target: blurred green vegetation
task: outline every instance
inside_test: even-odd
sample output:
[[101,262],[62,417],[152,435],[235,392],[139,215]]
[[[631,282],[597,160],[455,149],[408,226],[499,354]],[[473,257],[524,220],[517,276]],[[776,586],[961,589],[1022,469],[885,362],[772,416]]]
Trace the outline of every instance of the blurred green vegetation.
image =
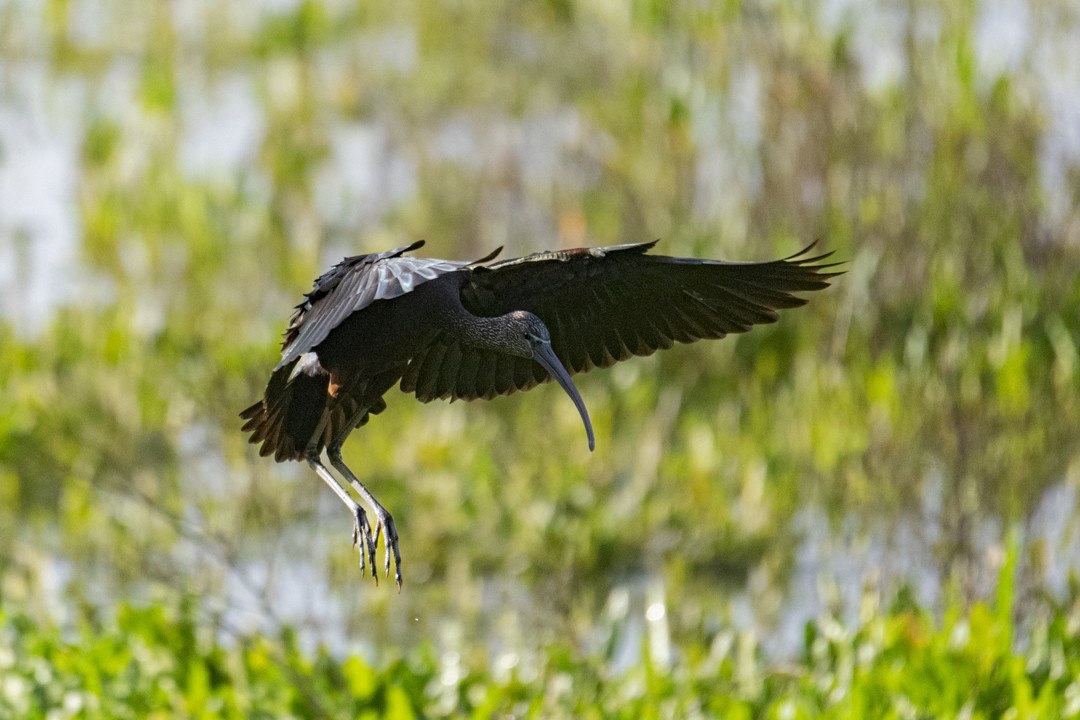
[[[259,11],[235,4],[110,3],[91,19],[80,3],[57,0],[30,12],[0,11],[3,72],[31,90],[0,90],[4,105],[42,115],[73,165],[78,245],[68,273],[44,280],[68,301],[29,328],[20,302],[50,239],[19,228],[2,237],[17,265],[0,325],[0,601],[34,609],[34,621],[7,616],[5,644],[32,644],[50,665],[84,647],[102,663],[127,668],[132,634],[157,658],[192,639],[156,635],[181,620],[138,609],[63,641],[54,626],[121,598],[192,597],[250,631],[288,622],[388,663],[419,642],[461,654],[482,689],[497,649],[558,648],[534,681],[495,681],[495,707],[538,702],[546,685],[580,673],[602,693],[660,693],[681,708],[705,682],[743,683],[728,661],[693,661],[738,613],[730,593],[742,592],[764,626],[782,621],[809,507],[820,511],[841,530],[887,541],[886,556],[911,556],[956,605],[939,624],[928,609],[885,613],[844,632],[841,656],[874,633],[878,668],[866,707],[885,709],[898,662],[967,688],[944,661],[969,647],[953,631],[1003,633],[1012,626],[979,610],[997,575],[1005,527],[1023,537],[1016,616],[1075,625],[1075,610],[1047,615],[1044,582],[1068,574],[1075,507],[1061,536],[1042,538],[1039,509],[1053,487],[1076,488],[1080,466],[1080,164],[1058,148],[1063,124],[1052,90],[1080,26],[1070,0],[1018,3],[1027,45],[1014,62],[996,63],[982,35],[992,2],[911,0],[853,8],[830,19],[811,2],[377,4],[307,0]],[[597,452],[587,453],[574,407],[550,387],[491,403],[424,406],[391,392],[389,410],[353,436],[345,454],[399,523],[407,583],[401,595],[359,579],[348,517],[307,469],[257,458],[239,431],[238,412],[262,392],[289,309],[320,271],[340,257],[423,239],[434,257],[479,257],[501,243],[509,256],[545,248],[662,239],[662,252],[758,261],[789,254],[817,237],[849,263],[847,276],[772,327],[635,361],[578,380],[597,427]],[[175,657],[161,671],[186,699],[227,682],[270,688],[283,672],[324,684],[328,708],[353,671],[395,703],[396,687],[426,687],[443,659],[427,656],[378,669],[278,649],[280,664],[251,671],[249,651],[200,637],[192,656],[206,689],[194,690]],[[659,587],[682,675],[658,679],[645,664],[612,681],[588,658],[613,597],[625,587]],[[835,658],[809,658],[791,680],[752,666],[760,688],[736,692],[723,714],[748,713],[843,714],[824,699],[841,671]],[[1005,642],[991,671],[1031,683],[1025,702],[1046,703],[1047,680]],[[821,580],[824,606],[842,581],[885,592],[913,579],[874,574]],[[152,679],[133,678],[132,687],[156,705]],[[1064,660],[1076,664],[1076,644],[1059,628]],[[228,691],[222,708],[259,706]],[[309,702],[290,694],[267,707]],[[1004,704],[979,696],[988,716]],[[575,684],[565,711],[586,697]]]
[[356,656],[335,657],[321,649],[313,653],[303,650],[290,630],[275,636],[241,636],[224,643],[206,629],[216,627],[194,611],[198,600],[163,597],[154,607],[120,606],[114,621],[84,616],[68,634],[21,614],[0,613],[1,714],[30,720],[59,717],[94,718],[440,718],[444,717],[617,718],[983,718],[1016,717],[1061,720],[1080,717],[1080,600],[1045,608],[1027,628],[1031,642],[1016,650],[1009,582],[993,604],[977,603],[966,611],[951,606],[940,620],[900,596],[889,610],[878,608],[876,598],[864,597],[858,630],[847,629],[836,617],[825,616],[807,626],[800,656],[780,666],[765,661],[753,633],[723,631],[709,645],[686,655],[674,669],[653,657],[645,643],[641,662],[621,674],[610,671],[611,656],[582,657],[564,643],[546,645],[538,656],[492,668],[451,657],[438,657],[426,644],[379,668]]

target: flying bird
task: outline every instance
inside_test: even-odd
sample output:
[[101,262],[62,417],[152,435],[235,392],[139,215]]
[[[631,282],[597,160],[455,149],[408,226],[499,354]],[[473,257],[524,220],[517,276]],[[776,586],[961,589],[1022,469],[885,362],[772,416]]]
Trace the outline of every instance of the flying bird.
[[[501,249],[473,262],[423,258],[406,255],[424,245],[424,241],[385,252],[347,257],[317,279],[293,313],[284,336],[281,353],[262,398],[240,414],[251,443],[261,444],[259,455],[306,462],[348,507],[353,516],[353,542],[360,545],[360,569],[363,574],[366,556],[377,583],[376,552],[380,536],[384,538],[386,576],[393,556],[397,586],[402,582],[398,532],[393,519],[342,459],[341,449],[350,432],[386,408],[384,396],[395,384],[424,403],[439,399],[487,399],[531,388],[553,378],[571,398],[584,423],[590,451],[596,446],[588,411],[570,376],[682,343],[719,338],[778,320],[776,310],[804,305],[806,300],[792,294],[825,289],[838,263],[824,263],[831,253],[810,256],[813,245],[780,261],[743,263],[650,255],[655,242],[543,252],[493,263]],[[322,462],[324,450],[327,459],[374,513],[374,525],[361,505]]]

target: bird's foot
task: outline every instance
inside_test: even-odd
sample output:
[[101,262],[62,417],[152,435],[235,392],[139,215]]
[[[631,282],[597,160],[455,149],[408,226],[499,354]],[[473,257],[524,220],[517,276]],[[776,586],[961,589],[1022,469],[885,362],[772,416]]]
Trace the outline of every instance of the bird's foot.
[[[374,534],[374,543],[378,543],[380,535],[384,535],[385,549],[385,556],[384,571],[387,578],[389,576],[392,552],[395,571],[395,578],[399,593],[402,587],[401,560],[399,545],[399,538],[393,518],[381,505],[376,505],[374,509],[377,521]],[[374,557],[372,555],[373,572],[375,572]]]
[[366,565],[365,558],[369,561],[372,575],[378,585],[378,576],[375,553],[376,549],[376,540],[372,533],[372,528],[362,507],[357,506],[355,510],[353,533],[352,538],[354,547],[359,545],[361,575],[365,573]]

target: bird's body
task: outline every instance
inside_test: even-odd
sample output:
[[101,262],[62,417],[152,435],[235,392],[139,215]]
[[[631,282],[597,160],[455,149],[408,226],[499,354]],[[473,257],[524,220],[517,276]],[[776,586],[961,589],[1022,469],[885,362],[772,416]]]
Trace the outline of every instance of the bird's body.
[[[830,265],[820,263],[826,256],[806,257],[806,250],[790,258],[764,263],[739,263],[646,255],[654,243],[540,253],[492,264],[495,253],[474,263],[408,257],[422,242],[387,252],[347,258],[319,278],[294,313],[283,342],[282,358],[272,375],[263,398],[241,414],[252,443],[261,443],[260,453],[279,460],[306,460],[355,513],[354,540],[361,543],[361,567],[366,549],[374,570],[374,549],[381,531],[386,533],[387,559],[393,550],[400,585],[400,562],[394,521],[341,460],[340,448],[350,431],[387,407],[382,396],[396,384],[419,400],[488,398],[527,389],[553,376],[577,404],[593,447],[592,429],[585,406],[569,376],[672,345],[748,331],[752,325],[776,321],[775,309],[800,306],[806,302],[790,293],[826,288]],[[363,510],[321,463],[322,451],[376,513],[374,537]]]
[[[385,406],[378,402],[384,393],[400,379],[412,357],[422,351],[452,318],[447,306],[453,303],[456,295],[451,284],[426,282],[391,300],[380,300],[348,315],[318,343],[307,346],[276,368],[270,383],[282,386],[280,397],[287,401],[276,416],[262,411],[261,403],[254,405],[264,428],[253,435],[253,441],[264,440],[262,454],[275,454],[275,460],[304,460],[312,438],[321,452],[351,413],[363,406],[378,412]],[[321,437],[314,438],[315,430],[325,411],[331,414]]]

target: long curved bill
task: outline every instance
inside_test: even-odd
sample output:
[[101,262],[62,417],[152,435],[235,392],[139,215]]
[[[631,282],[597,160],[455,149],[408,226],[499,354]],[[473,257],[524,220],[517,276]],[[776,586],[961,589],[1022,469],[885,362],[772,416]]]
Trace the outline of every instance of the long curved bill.
[[589,451],[593,451],[595,446],[594,434],[589,415],[584,402],[566,370],[551,348],[550,343],[539,343],[534,346],[534,359],[545,368],[548,372],[560,385],[573,401],[584,423],[588,438]]

